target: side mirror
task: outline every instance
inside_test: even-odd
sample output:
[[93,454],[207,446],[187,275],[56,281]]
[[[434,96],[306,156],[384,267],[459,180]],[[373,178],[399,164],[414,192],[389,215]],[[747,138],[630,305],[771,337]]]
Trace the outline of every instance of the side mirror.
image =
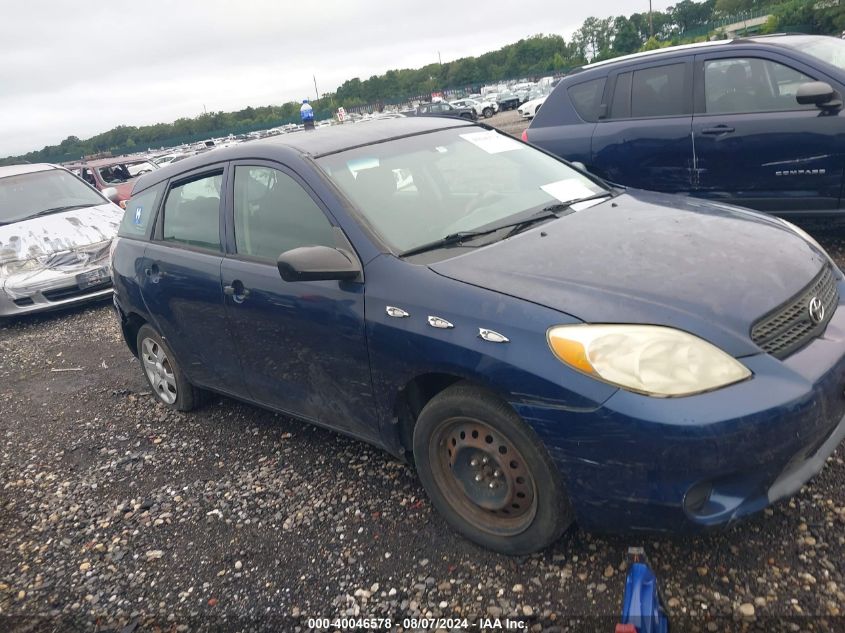
[[119,197],[117,189],[114,187],[106,187],[101,191],[102,195],[112,202],[116,204],[119,202]]
[[842,102],[838,95],[831,85],[825,82],[817,81],[803,83],[799,86],[796,95],[796,99],[799,104],[806,105],[813,105],[824,108],[837,108],[842,106]]
[[352,281],[359,279],[362,271],[356,258],[349,253],[338,249],[325,246],[309,246],[292,249],[283,253],[277,258],[277,266],[282,279],[289,282],[302,281],[336,280],[341,281]]

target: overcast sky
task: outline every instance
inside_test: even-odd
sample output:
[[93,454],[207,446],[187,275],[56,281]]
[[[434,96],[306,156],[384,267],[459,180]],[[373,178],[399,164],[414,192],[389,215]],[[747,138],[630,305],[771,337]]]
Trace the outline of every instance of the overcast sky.
[[[323,0],[291,2],[284,0],[142,0],[134,3],[25,0],[6,4],[0,24],[0,157],[36,150],[72,135],[86,138],[120,124],[137,125],[171,121],[182,116],[194,116],[204,111],[230,110],[314,97],[313,74],[321,93],[333,91],[348,77],[366,78],[393,68],[411,68],[435,61],[439,50],[443,61],[484,53],[536,33],[559,33],[568,39],[588,15],[602,17],[648,10],[648,0],[533,0],[525,3],[516,0],[391,2],[386,0]],[[654,0],[655,11],[673,3]]]

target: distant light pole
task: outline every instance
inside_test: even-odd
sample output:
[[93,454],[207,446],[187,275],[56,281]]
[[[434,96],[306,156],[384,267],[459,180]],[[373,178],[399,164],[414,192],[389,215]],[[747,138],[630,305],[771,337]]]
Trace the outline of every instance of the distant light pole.
[[440,51],[438,51],[438,60],[440,65],[442,66],[442,62],[441,55]]
[[648,16],[649,20],[649,29],[650,37],[654,36],[653,22],[652,11],[652,0],[649,0],[649,12]]
[[313,81],[314,81],[315,91],[315,95],[317,100],[319,100],[320,96],[319,97],[319,92],[317,88],[317,84],[315,75],[312,75]]

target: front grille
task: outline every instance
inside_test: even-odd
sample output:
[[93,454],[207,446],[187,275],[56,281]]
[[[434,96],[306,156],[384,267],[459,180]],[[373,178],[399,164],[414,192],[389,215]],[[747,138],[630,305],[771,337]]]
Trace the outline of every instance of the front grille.
[[101,283],[82,289],[77,286],[73,286],[65,288],[43,291],[42,295],[50,301],[58,301],[78,297],[82,297],[112,287],[112,282],[110,279]]
[[[824,331],[836,308],[839,300],[836,279],[832,267],[828,265],[808,286],[795,297],[763,317],[752,326],[751,338],[760,348],[778,358],[784,358],[805,345]],[[824,317],[820,323],[814,323],[810,316],[809,305],[813,298],[818,298],[824,307]]]

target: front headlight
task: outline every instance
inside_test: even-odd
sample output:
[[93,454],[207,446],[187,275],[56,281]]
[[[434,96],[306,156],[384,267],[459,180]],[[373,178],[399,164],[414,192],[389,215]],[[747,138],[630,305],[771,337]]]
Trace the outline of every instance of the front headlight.
[[655,397],[687,396],[712,390],[744,380],[752,375],[748,369],[735,359],[710,343],[688,333],[668,327],[644,325],[585,325],[552,326],[547,333],[549,346],[558,359],[576,370],[627,390]]
[[9,277],[16,274],[33,271],[43,268],[43,265],[36,259],[30,259],[26,260],[13,260],[0,264],[0,277]]

